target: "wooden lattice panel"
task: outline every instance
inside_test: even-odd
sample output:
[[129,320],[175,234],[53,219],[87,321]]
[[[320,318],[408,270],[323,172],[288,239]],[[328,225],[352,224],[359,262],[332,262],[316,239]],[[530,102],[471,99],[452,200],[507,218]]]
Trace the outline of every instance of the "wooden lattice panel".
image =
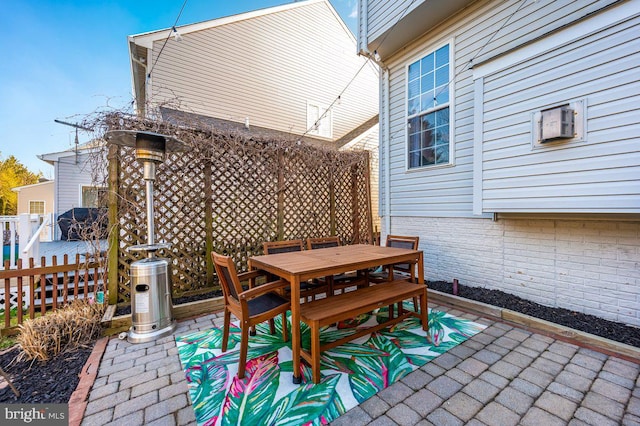
[[[251,255],[262,254],[262,242],[267,241],[332,235],[332,226],[345,243],[368,242],[371,236],[367,165],[367,154],[318,149],[292,142],[253,138],[208,131],[187,131],[180,129],[179,138],[190,146],[186,152],[167,154],[164,162],[157,166],[154,187],[154,215],[156,243],[162,241],[172,244],[170,249],[160,251],[157,255],[171,259],[173,292],[177,296],[213,285],[208,244],[217,252],[232,256],[239,270],[244,270]],[[118,156],[112,159],[120,164],[117,182],[118,203],[109,208],[117,209],[119,246],[118,255],[118,301],[130,300],[129,265],[146,253],[126,251],[128,246],[146,243],[145,183],[142,175],[143,165],[136,160],[133,148],[119,147]],[[177,135],[178,130],[167,125],[130,122],[125,127]]]

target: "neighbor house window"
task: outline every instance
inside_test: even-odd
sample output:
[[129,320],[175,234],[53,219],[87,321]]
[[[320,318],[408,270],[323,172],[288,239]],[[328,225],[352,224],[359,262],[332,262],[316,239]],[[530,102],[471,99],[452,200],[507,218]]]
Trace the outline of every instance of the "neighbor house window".
[[32,214],[37,214],[41,215],[45,213],[45,201],[34,201],[30,200],[29,203],[29,213]]
[[98,207],[106,205],[106,193],[107,189],[102,187],[86,186],[82,186],[82,191],[81,198],[82,207]]
[[407,71],[408,89],[407,107],[408,115],[408,168],[414,168],[446,164],[450,164],[450,87],[449,83],[450,75],[450,64],[449,45],[447,44],[432,52],[409,65]]
[[332,115],[331,111],[328,107],[309,102],[307,104],[307,134],[311,135],[315,135],[328,138],[332,138]]

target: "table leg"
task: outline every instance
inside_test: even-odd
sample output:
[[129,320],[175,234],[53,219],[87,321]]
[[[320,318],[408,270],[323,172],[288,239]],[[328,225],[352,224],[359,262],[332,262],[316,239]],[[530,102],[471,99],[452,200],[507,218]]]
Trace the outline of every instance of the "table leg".
[[299,277],[293,277],[290,281],[291,287],[291,331],[292,337],[291,341],[293,364],[292,368],[293,372],[293,384],[301,384],[300,365],[300,351],[301,347],[300,324],[300,281]]

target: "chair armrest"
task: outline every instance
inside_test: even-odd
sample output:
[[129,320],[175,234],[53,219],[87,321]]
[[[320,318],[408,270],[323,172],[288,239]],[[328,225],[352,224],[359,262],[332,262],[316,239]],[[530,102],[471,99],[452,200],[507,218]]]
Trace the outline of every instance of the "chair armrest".
[[277,281],[270,282],[259,286],[251,288],[239,294],[238,297],[241,300],[246,300],[251,299],[256,297],[276,290],[282,288],[289,286],[288,282],[284,280],[279,280]]
[[261,270],[257,269],[257,270],[248,271],[240,273],[237,274],[240,281],[247,281],[251,279],[254,279],[260,276],[266,276],[268,272]]
[[240,282],[249,281],[249,288],[253,288],[256,284],[256,278],[263,276],[265,277],[269,276],[267,272],[259,269],[253,270],[240,273],[237,274],[238,278]]

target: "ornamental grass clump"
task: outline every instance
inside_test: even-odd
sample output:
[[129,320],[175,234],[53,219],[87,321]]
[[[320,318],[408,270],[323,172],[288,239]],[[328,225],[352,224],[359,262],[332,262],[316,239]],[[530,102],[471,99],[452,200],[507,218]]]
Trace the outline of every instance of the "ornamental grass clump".
[[45,361],[60,353],[72,351],[82,347],[89,347],[101,334],[101,320],[104,309],[103,305],[92,303],[82,300],[76,300],[60,309],[48,314],[25,322],[20,328],[20,334],[16,340],[21,350],[21,355],[27,359]]

